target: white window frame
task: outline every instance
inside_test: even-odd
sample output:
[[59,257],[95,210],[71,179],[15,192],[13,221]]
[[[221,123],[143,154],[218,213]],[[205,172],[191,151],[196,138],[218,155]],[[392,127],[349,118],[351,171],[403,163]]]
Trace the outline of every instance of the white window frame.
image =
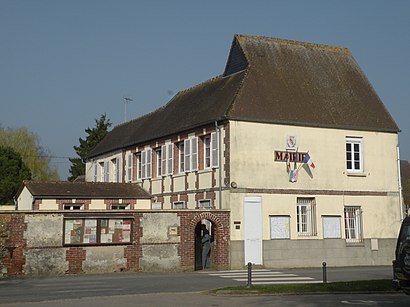
[[363,173],[363,143],[361,138],[346,137],[346,168],[349,174],[350,173]]
[[142,154],[143,153],[139,152],[135,154],[136,158],[135,160],[136,166],[137,176],[137,180],[141,180],[142,178]]
[[219,134],[215,132],[211,133],[211,164],[212,168],[216,168],[219,167]]
[[104,164],[104,181],[102,182],[110,182],[110,161],[105,161]]
[[363,239],[362,230],[362,212],[360,206],[345,206],[344,209],[345,234],[347,244],[348,243],[361,243]]
[[174,156],[174,144],[172,143],[170,143],[166,146],[168,146],[167,155],[167,175],[171,175],[173,174],[174,166],[173,168]]
[[162,209],[162,203],[160,202],[155,202],[151,204],[151,209],[155,210],[159,210]]
[[130,208],[130,204],[121,204],[117,203],[115,204],[111,204],[111,210],[129,210]]
[[316,236],[316,206],[314,198],[297,198],[297,232],[298,236]]
[[105,166],[104,162],[99,162],[98,165],[99,163],[100,173],[100,182],[104,182],[105,174]]
[[279,240],[290,239],[290,216],[269,216],[270,222],[270,239],[273,240]]
[[162,176],[171,175],[173,174],[173,143],[170,143],[166,144],[161,147],[162,155],[161,159],[162,165]]
[[84,205],[82,204],[63,204],[63,210],[84,210]]
[[212,209],[213,207],[213,203],[211,199],[201,199],[203,200],[198,200],[198,208],[201,209]]
[[98,181],[98,163],[95,163],[94,166],[94,176],[93,181],[96,182]]
[[119,158],[115,158],[111,160],[113,172],[112,177],[113,175],[113,182],[118,183],[119,181]]
[[157,149],[155,150],[156,156],[156,175],[157,177],[161,177],[162,175],[162,149]]
[[127,181],[130,182],[132,181],[132,160],[133,156],[131,152],[129,154],[128,152],[127,159]]
[[198,137],[195,136],[188,139],[184,140],[184,160],[185,172],[193,172],[198,170]]
[[208,135],[203,138],[203,144],[204,150],[203,148],[204,154],[204,169],[208,169],[211,168],[212,163],[211,160],[212,155],[211,152],[211,137],[212,136]]
[[184,173],[185,171],[185,149],[184,151],[185,146],[185,142],[182,142],[178,144],[178,153],[179,157],[178,164],[178,172],[180,173]]
[[186,202],[184,201],[177,201],[173,202],[173,209],[184,209],[188,208],[186,206]]
[[146,149],[141,152],[141,179],[148,179],[152,177],[152,149],[148,148],[150,149]]

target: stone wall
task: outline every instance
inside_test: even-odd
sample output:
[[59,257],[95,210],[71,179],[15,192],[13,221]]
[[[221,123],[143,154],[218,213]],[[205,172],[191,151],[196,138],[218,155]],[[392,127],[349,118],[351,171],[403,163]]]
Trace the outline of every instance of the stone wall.
[[[338,267],[345,266],[362,266],[385,265],[391,265],[394,255],[397,239],[379,239],[372,244],[372,239],[366,239],[362,242],[358,244],[346,244],[345,239],[331,239],[315,240],[307,239],[305,240],[263,240],[263,266],[269,268],[321,267],[322,262],[326,262],[328,266]],[[231,241],[230,250],[230,256],[231,268],[236,269],[242,269],[245,267],[243,249],[244,251],[244,242],[239,240],[237,241]]]
[[[130,211],[118,213],[100,211],[96,212],[85,211],[76,213],[60,211],[46,212],[33,211],[17,212],[0,212],[0,272],[2,277],[21,276],[55,276],[67,274],[102,273],[125,271],[193,271],[195,267],[195,227],[203,219],[209,219],[216,228],[216,236],[212,261],[214,269],[227,268],[229,264],[228,254],[229,230],[229,211],[201,211],[197,210],[165,211],[150,211]],[[64,244],[64,218],[86,218],[91,219],[95,217],[106,219],[113,218],[126,218],[132,220],[132,242],[124,244]]]

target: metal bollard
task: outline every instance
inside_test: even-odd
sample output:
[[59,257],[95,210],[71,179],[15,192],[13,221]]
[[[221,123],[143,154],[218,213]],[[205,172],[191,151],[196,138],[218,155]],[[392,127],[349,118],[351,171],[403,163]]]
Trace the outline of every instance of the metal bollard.
[[327,283],[327,275],[326,264],[327,266],[326,262],[324,262],[322,263],[323,275],[323,283]]
[[247,286],[248,288],[252,286],[252,263],[250,262],[249,261],[247,265],[248,273]]

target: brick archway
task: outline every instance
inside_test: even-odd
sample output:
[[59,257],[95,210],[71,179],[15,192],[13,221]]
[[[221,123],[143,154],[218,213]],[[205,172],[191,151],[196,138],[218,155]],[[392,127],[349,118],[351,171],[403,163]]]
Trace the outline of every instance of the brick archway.
[[177,213],[181,220],[180,232],[181,242],[179,253],[181,257],[181,265],[183,269],[191,271],[194,270],[195,262],[195,242],[194,235],[196,226],[201,220],[206,219],[213,223],[215,230],[215,240],[214,251],[215,255],[213,258],[215,268],[220,270],[229,268],[229,241],[230,237],[229,226],[229,212],[203,211],[205,212],[183,212]]

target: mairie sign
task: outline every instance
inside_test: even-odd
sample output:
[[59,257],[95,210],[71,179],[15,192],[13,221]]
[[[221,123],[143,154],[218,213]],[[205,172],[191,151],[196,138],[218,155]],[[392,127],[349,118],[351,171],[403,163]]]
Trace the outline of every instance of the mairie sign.
[[282,162],[302,162],[304,159],[307,153],[305,152],[298,152],[280,151],[274,151],[275,161]]

